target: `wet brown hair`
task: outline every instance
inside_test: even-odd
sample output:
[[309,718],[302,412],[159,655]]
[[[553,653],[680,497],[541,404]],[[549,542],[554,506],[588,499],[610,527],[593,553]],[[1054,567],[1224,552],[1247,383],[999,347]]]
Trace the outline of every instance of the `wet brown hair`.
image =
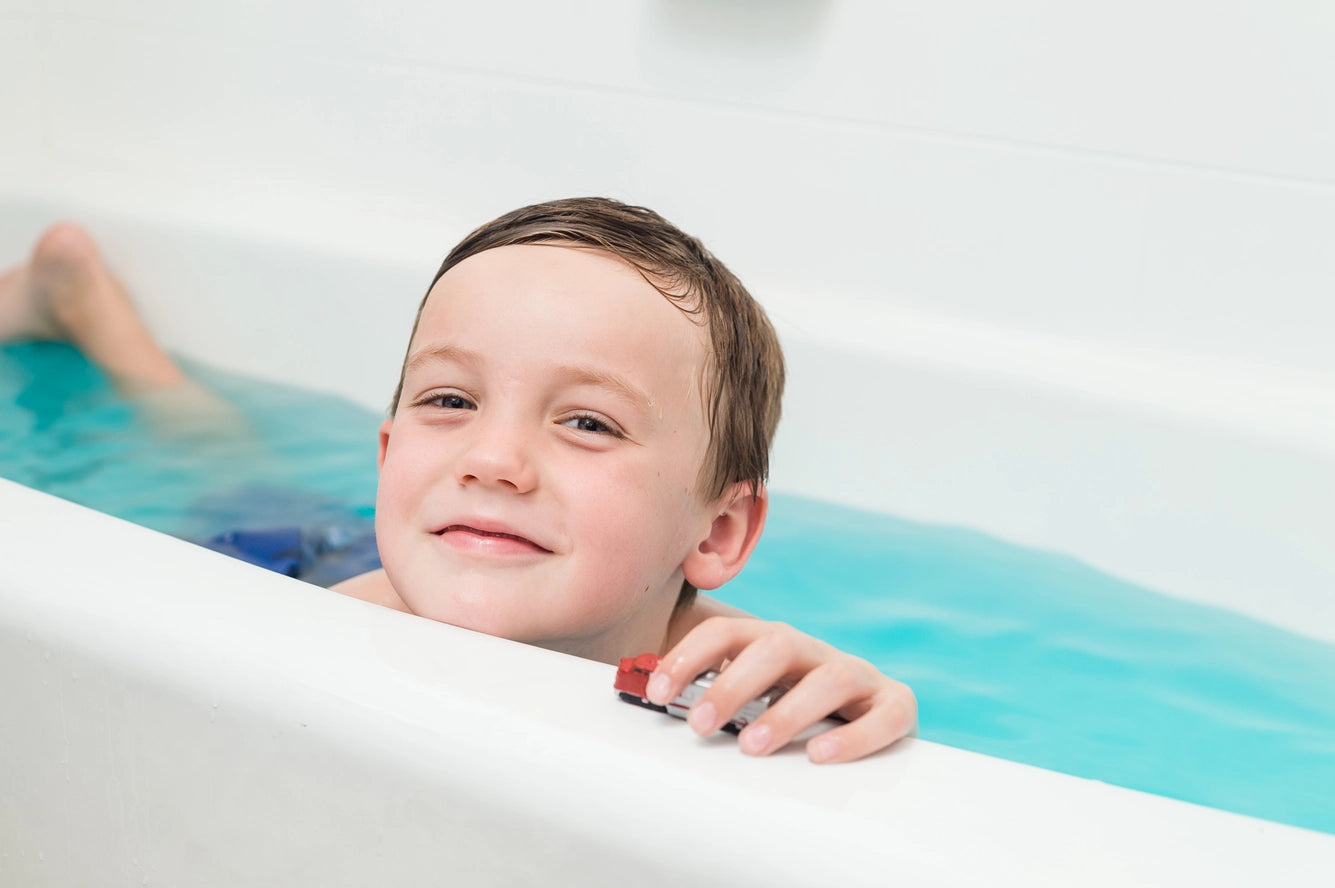
[[[413,327],[414,336],[430,291],[446,272],[469,257],[496,247],[540,243],[574,244],[605,251],[637,269],[653,287],[696,323],[706,326],[711,352],[701,378],[709,440],[700,486],[710,499],[720,496],[734,483],[749,481],[753,495],[768,475],[769,451],[779,419],[785,366],[777,336],[765,313],[738,279],[697,240],[649,209],[605,198],[589,197],[558,200],[519,208],[479,227],[463,239],[445,259],[420,304]],[[394,416],[402,393],[403,369],[389,411]],[[690,603],[695,590],[686,584],[677,607]]]

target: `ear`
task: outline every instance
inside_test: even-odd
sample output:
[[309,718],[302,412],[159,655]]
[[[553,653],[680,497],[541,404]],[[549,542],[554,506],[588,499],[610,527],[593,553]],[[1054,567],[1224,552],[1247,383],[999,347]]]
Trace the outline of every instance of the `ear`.
[[698,589],[709,590],[715,589],[735,577],[746,563],[761,536],[768,510],[768,492],[763,484],[756,486],[753,496],[749,481],[732,485],[713,505],[717,517],[712,521],[707,536],[692,549],[682,566],[685,580]]
[[383,421],[379,429],[379,447],[377,461],[377,469],[382,468],[384,463],[391,430],[393,425],[393,418],[389,418]]

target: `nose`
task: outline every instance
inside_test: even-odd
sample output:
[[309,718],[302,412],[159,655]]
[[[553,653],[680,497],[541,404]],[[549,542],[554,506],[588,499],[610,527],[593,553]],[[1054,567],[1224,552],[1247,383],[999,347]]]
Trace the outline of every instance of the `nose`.
[[461,485],[499,486],[522,494],[536,487],[537,472],[532,459],[530,438],[517,423],[498,416],[478,418],[472,425],[471,433],[456,466],[456,475]]

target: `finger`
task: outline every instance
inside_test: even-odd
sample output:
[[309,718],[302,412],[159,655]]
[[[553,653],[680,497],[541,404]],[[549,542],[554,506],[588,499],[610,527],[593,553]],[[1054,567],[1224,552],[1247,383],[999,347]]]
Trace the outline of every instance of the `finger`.
[[842,656],[814,668],[759,719],[741,732],[739,742],[743,752],[754,755],[764,755],[783,747],[796,735],[836,711],[861,714],[867,710],[867,704],[887,680],[868,663],[849,656]]
[[751,618],[712,617],[694,628],[663,656],[648,685],[647,692],[650,700],[659,705],[665,704],[680,694],[686,685],[707,669],[720,667],[725,661],[737,656],[744,648],[766,632],[774,631],[775,624]]
[[[829,656],[821,642],[787,627],[772,627],[771,631],[751,642],[728,665],[692,709],[688,720],[698,733],[707,735],[730,721],[740,709],[777,684],[791,683]],[[847,698],[841,697],[831,703],[822,716],[847,702]]]
[[883,689],[865,712],[847,724],[813,737],[807,744],[807,752],[811,761],[818,764],[848,762],[870,755],[909,735],[917,727],[917,701],[907,686],[888,680],[890,686]]

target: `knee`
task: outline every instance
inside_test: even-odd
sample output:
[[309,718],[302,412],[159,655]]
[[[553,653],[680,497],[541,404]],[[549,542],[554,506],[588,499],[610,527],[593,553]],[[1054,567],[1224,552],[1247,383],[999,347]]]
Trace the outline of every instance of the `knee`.
[[34,248],[32,259],[34,268],[59,269],[83,268],[101,263],[95,241],[86,229],[73,222],[58,222],[47,229],[39,238]]

